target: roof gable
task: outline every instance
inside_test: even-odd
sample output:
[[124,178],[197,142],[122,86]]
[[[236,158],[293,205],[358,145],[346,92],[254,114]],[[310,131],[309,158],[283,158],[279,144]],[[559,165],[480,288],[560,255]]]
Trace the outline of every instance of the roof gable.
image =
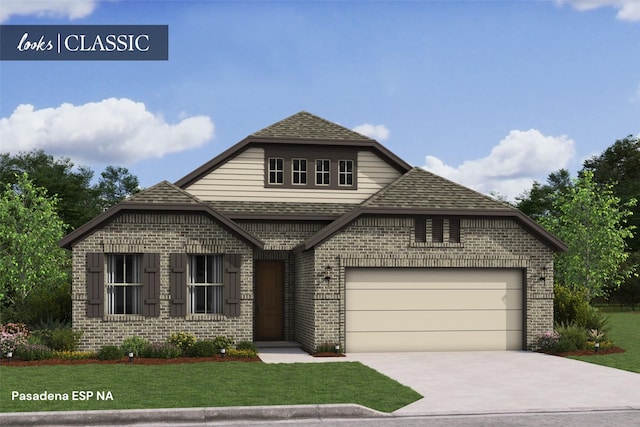
[[418,167],[415,167],[391,183],[386,187],[362,203],[362,207],[377,208],[404,208],[447,209],[514,209],[513,207],[498,201],[492,198]]
[[163,181],[159,183],[127,198],[123,203],[129,203],[133,202],[138,203],[198,203],[201,201],[196,197],[167,181]]
[[373,141],[368,137],[305,111],[301,111],[274,124],[260,130],[250,136],[261,138],[286,138],[309,139],[334,140],[356,140]]

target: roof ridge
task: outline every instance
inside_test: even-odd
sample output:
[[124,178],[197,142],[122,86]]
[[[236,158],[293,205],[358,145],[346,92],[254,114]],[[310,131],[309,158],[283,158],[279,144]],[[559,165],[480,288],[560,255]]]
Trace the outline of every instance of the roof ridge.
[[374,139],[331,121],[303,110],[275,123],[259,130],[249,135],[255,137],[265,137],[284,138],[291,137],[299,139],[325,139],[348,140],[359,140],[374,141]]
[[358,205],[358,207],[363,207],[368,206],[377,200],[381,198],[401,182],[405,181],[412,171],[418,167],[412,167],[411,169],[394,180],[389,183],[379,191],[373,194],[368,198]]
[[163,187],[168,187],[196,203],[203,203],[202,200],[179,187],[172,183],[166,180],[163,180],[141,191],[130,196],[126,199],[120,203],[133,203],[138,201],[141,197],[149,194]]

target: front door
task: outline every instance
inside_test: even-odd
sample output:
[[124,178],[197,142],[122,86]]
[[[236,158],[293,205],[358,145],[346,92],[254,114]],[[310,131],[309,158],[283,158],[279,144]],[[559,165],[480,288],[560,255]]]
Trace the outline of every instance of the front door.
[[284,261],[256,261],[255,268],[255,341],[274,341],[283,340],[283,317],[284,265]]

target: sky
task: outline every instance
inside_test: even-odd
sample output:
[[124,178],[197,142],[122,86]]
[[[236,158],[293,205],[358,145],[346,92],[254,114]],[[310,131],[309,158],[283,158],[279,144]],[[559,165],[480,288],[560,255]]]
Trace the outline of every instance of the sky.
[[165,180],[174,182],[249,135],[299,111],[306,111],[372,137],[413,166],[418,166],[484,193],[496,193],[512,200],[530,189],[534,180],[544,183],[549,173],[565,167],[575,176],[585,159],[598,155],[620,138],[640,135],[640,0],[384,1],[316,1],[68,0],[62,1],[0,0],[0,24],[42,25],[169,25],[169,60],[163,61],[0,61],[0,152],[13,155],[39,148],[56,157],[66,157],[99,173],[108,165],[122,166],[138,177],[143,188]]

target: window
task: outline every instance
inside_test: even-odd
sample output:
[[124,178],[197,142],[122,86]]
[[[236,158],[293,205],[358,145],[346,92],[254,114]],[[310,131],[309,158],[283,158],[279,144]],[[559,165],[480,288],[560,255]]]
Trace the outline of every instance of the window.
[[443,219],[439,218],[433,218],[431,222],[432,224],[432,233],[431,235],[433,244],[434,243],[442,243],[443,241]]
[[107,257],[107,294],[108,314],[141,314],[142,310],[142,255],[136,254],[114,254]]
[[283,181],[284,175],[284,158],[268,158],[268,184],[283,184],[284,180]]
[[339,160],[339,186],[353,186],[353,160]]
[[421,243],[426,242],[426,218],[424,217],[419,217],[414,219],[414,223],[415,241]]
[[301,159],[293,158],[292,161],[292,184],[297,185],[307,185],[307,159]]
[[190,255],[189,260],[189,280],[188,284],[189,296],[189,312],[192,314],[200,314],[223,313],[223,255]]
[[460,219],[456,218],[451,218],[453,219],[449,219],[449,242],[452,243],[460,243]]
[[322,159],[317,159],[316,162],[316,185],[330,185],[330,160]]

